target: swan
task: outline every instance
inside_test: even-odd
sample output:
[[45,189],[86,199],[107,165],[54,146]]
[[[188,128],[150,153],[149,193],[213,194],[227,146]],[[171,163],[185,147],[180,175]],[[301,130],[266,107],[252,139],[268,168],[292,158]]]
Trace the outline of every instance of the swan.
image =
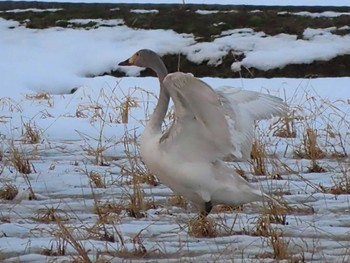
[[[119,63],[119,66],[137,66],[151,69],[157,74],[160,85],[160,90],[158,102],[141,136],[140,151],[142,159],[149,170],[158,177],[160,181],[192,203],[197,207],[201,215],[205,217],[211,212],[213,206],[220,204],[229,205],[239,205],[271,198],[248,182],[225,164],[224,158],[231,155],[236,159],[249,159],[254,135],[253,121],[286,114],[288,107],[281,99],[267,94],[230,87],[225,87],[215,92],[211,87],[191,74],[179,72],[169,74],[165,65],[160,57],[152,50],[142,49],[124,61]],[[175,117],[170,127],[163,132],[162,125],[168,108],[170,97],[174,105]]]

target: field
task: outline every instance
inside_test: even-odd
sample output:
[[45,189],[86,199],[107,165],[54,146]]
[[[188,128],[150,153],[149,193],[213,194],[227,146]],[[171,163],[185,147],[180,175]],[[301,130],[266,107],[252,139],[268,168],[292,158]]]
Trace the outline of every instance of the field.
[[[349,163],[350,133],[349,51],[346,46],[349,40],[349,9],[322,7],[275,7],[166,5],[69,4],[0,2],[0,27],[4,36],[1,41],[0,88],[0,261],[5,262],[316,262],[350,262],[350,167]],[[139,156],[139,137],[156,103],[159,83],[151,71],[121,68],[116,65],[138,49],[153,46],[161,54],[170,71],[180,70],[191,72],[215,88],[224,85],[238,86],[282,97],[291,107],[288,117],[256,123],[256,136],[250,162],[226,162],[239,174],[280,201],[282,207],[266,203],[253,203],[238,207],[217,206],[207,221],[196,221],[197,211],[185,200],[174,193],[147,170]],[[271,40],[278,56],[267,63],[259,56],[252,60],[251,54],[260,55],[261,49],[242,50],[235,60],[231,57],[234,50],[225,36],[235,36],[238,43],[242,35]],[[290,52],[287,40],[295,44],[311,38],[316,35],[313,49],[323,48],[320,57],[308,62],[303,61],[312,51],[300,52],[297,63],[286,61],[284,67],[272,67]],[[328,11],[345,14],[331,18],[294,15],[280,12],[298,13],[302,11],[319,14]],[[54,9],[50,11],[6,11],[25,8]],[[334,46],[339,49],[326,59],[321,56]],[[168,126],[174,116],[171,109],[163,126]],[[211,52],[219,54],[213,64],[207,56]],[[232,65],[240,61],[241,70],[234,72]],[[246,67],[248,58],[256,67]],[[212,26],[220,21],[220,26]]]

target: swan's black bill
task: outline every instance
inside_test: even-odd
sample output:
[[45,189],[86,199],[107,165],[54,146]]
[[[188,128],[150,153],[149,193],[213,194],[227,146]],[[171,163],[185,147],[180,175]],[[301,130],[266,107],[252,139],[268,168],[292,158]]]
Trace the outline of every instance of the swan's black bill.
[[129,59],[128,59],[124,61],[119,63],[118,65],[121,66],[132,66],[132,65],[129,61]]

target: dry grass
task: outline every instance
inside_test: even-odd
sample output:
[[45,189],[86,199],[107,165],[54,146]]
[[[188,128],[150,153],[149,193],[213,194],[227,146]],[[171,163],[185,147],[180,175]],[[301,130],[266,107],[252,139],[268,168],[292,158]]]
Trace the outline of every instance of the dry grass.
[[[95,204],[94,208],[96,213],[101,216],[98,217],[102,218],[106,218],[111,215],[120,215],[122,211],[126,210],[125,209],[125,205],[109,201],[108,201],[101,203],[102,202],[95,203]],[[114,221],[115,220],[112,221],[108,219],[109,220],[101,220],[104,221],[107,223],[110,223]]]
[[[108,229],[105,224],[105,222],[103,222],[97,221],[93,226],[89,227],[83,227],[83,228],[87,233],[88,234],[86,238],[95,240],[111,242],[113,243],[116,242],[115,237]],[[116,233],[119,234],[120,237],[121,235],[118,230]]]
[[145,212],[144,214],[145,208],[144,197],[143,192],[141,188],[139,183],[136,180],[133,185],[133,194],[129,196],[130,200],[130,203],[126,210],[131,217],[140,218],[145,217]]
[[11,219],[10,216],[8,216],[0,215],[0,222],[3,223],[11,223]]
[[317,144],[317,130],[316,130],[309,127],[307,129],[306,127],[303,143],[303,148],[300,150],[295,152],[296,156],[298,157],[312,160],[317,159],[321,159],[325,157],[326,157],[326,155]]
[[134,108],[139,106],[138,105],[137,99],[134,98],[130,96],[125,96],[124,100],[121,104],[120,108],[121,116],[121,122],[125,124],[129,122],[129,114],[130,108]]
[[58,220],[62,221],[66,221],[70,219],[69,218],[68,214],[64,211],[60,209],[53,207],[46,207],[44,208],[38,209],[36,216],[33,218],[36,222],[48,224],[49,223],[55,222]]
[[[291,259],[291,256],[288,247],[289,242],[286,241],[283,236],[283,232],[281,229],[277,229],[273,228],[271,224],[275,222],[271,221],[277,219],[269,215],[263,214],[257,221],[256,229],[254,234],[259,236],[263,236],[267,238],[268,245],[272,248],[273,253],[265,253],[258,257],[267,258],[273,258],[277,260],[287,260]],[[278,218],[278,221],[286,221],[282,218]]]
[[18,172],[26,175],[30,174],[32,171],[32,167],[30,163],[28,158],[25,156],[24,152],[20,152],[17,148],[16,149],[13,143],[11,143],[10,146],[10,153],[9,160],[8,160]]
[[75,250],[78,254],[84,261],[86,263],[92,263],[92,262],[88,255],[88,251],[86,251],[81,243],[73,236],[69,230],[62,222],[62,221],[57,218],[56,217],[56,222],[58,226],[60,233],[59,231],[59,236],[66,242],[64,243],[69,243]]
[[125,243],[123,237],[115,225],[115,222],[119,220],[119,215],[123,209],[125,210],[124,206],[115,204],[108,201],[104,203],[99,202],[95,194],[93,186],[90,184],[93,196],[94,204],[94,210],[98,216],[98,219],[94,225],[90,227],[86,227],[86,232],[89,233],[89,238],[97,240],[112,242],[115,242],[115,235],[111,234],[106,225],[107,224],[111,224],[114,228],[114,232],[119,239],[122,244]]
[[30,94],[26,94],[26,96],[25,96],[27,100],[50,100],[51,98],[51,96],[47,93],[44,92],[40,93]]
[[333,186],[329,189],[327,189],[329,193],[337,195],[344,194],[350,194],[350,169],[348,165],[342,167],[341,171],[342,175],[334,178],[333,179],[334,186]]
[[167,202],[169,205],[178,207],[186,209],[184,208],[186,208],[188,203],[187,202],[185,198],[183,196],[179,195],[175,195],[170,197],[167,199]]
[[24,143],[29,144],[36,144],[40,142],[41,137],[41,133],[36,127],[31,124],[31,122],[27,122],[29,123],[23,123],[23,126],[24,128],[22,132],[22,136]]
[[280,126],[275,129],[272,126],[271,129],[274,129],[273,136],[279,137],[282,138],[296,138],[297,134],[295,125],[294,120],[294,111],[290,111],[289,114],[291,116],[284,117],[279,120],[281,121],[276,124]]
[[118,251],[118,255],[123,258],[145,258],[149,253],[149,252],[144,245],[142,240],[139,235],[138,235],[131,239],[133,245],[133,249],[131,250],[124,248],[120,249],[120,251]]
[[153,186],[157,186],[159,183],[156,177],[149,172],[142,163],[137,149],[138,149],[137,137],[136,133],[130,134],[126,129],[125,131],[123,141],[126,158],[127,162],[120,166],[121,172],[122,177],[127,178],[126,184],[131,185],[132,187],[132,194],[128,194],[129,204],[126,210],[129,216],[137,218],[141,218],[145,216],[144,211],[148,208],[150,204],[144,201],[144,196],[141,184],[146,183]]
[[136,183],[140,184],[145,183],[152,186],[156,186],[159,185],[159,181],[156,176],[149,172],[145,166],[142,161],[138,150],[139,146],[138,142],[139,140],[138,136],[135,130],[131,131],[125,129],[124,135],[122,139],[127,162],[125,165],[120,166],[122,176],[132,179],[125,183],[133,184]]
[[77,132],[81,137],[84,142],[84,144],[82,147],[83,151],[89,156],[93,156],[93,164],[101,166],[109,166],[110,164],[105,157],[105,152],[120,142],[114,138],[105,138],[104,135],[104,129],[105,123],[104,125],[102,120],[101,123],[98,138],[94,138],[81,132]]
[[66,247],[68,242],[64,239],[60,238],[59,237],[57,241],[51,241],[50,247],[48,248],[43,248],[40,254],[47,256],[54,257],[65,256],[66,254]]
[[288,248],[289,242],[285,240],[283,234],[282,230],[277,229],[275,230],[270,231],[270,239],[269,237],[270,244],[273,250],[273,258],[277,260],[281,260],[290,259],[291,257],[290,252],[289,254]]
[[242,206],[237,206],[221,205],[217,205],[215,206],[214,206],[211,212],[212,213],[231,213],[239,211],[241,211],[243,210],[243,206],[241,205]]
[[288,211],[288,207],[283,207],[282,205],[276,204],[272,202],[269,202],[264,208],[262,212],[262,214],[268,217],[269,218],[268,221],[270,223],[277,224],[286,225],[286,216]]
[[319,165],[317,161],[319,159],[325,158],[326,156],[325,152],[321,150],[317,143],[317,131],[311,128],[306,128],[306,129],[303,141],[302,149],[300,150],[296,150],[295,153],[297,157],[301,158],[310,159],[311,161],[309,169],[309,172],[315,172],[319,173],[321,172],[325,172],[326,170]]
[[83,150],[90,156],[94,156],[94,164],[102,166],[106,166],[109,165],[104,155],[106,151],[120,142],[114,138],[106,138],[105,133],[105,128],[112,123],[120,123],[120,118],[121,110],[118,97],[115,95],[118,85],[108,90],[101,89],[101,90],[97,98],[93,98],[89,95],[85,96],[89,101],[88,103],[80,104],[76,111],[75,116],[79,118],[90,118],[90,121],[93,126],[99,130],[97,138],[94,138],[85,134],[81,132],[78,132],[85,142],[85,146],[83,146]]
[[261,215],[258,219],[256,225],[256,227],[253,234],[259,236],[263,236],[267,237],[270,235],[271,227],[270,217],[267,215]]
[[18,192],[18,187],[11,183],[5,183],[0,189],[0,199],[7,200],[12,200],[17,196]]
[[206,217],[199,215],[199,216],[189,221],[188,226],[188,231],[187,231],[189,235],[199,238],[208,237],[212,238],[217,236],[217,229],[216,229],[214,221]]
[[290,104],[296,105],[293,110],[294,124],[298,134],[302,135],[301,143],[293,146],[294,148],[294,153],[296,157],[303,158],[311,160],[310,171],[320,172],[324,169],[319,166],[316,160],[326,158],[340,158],[348,156],[349,142],[348,138],[349,134],[347,131],[350,124],[348,118],[348,101],[340,99],[335,101],[331,101],[327,99],[320,97],[315,90],[299,90],[295,97],[300,97],[298,102],[295,102],[296,98],[291,98]]
[[251,163],[254,175],[266,175],[269,173],[265,164],[266,156],[265,145],[259,141],[256,140],[253,144],[252,146],[251,157]]
[[288,206],[288,205],[283,206],[282,204],[273,202],[267,202],[264,206],[260,216],[257,221],[256,228],[254,232],[254,235],[263,236],[271,236],[271,231],[273,231],[271,224],[276,224],[285,225],[287,224],[286,217],[288,213],[293,209]]
[[90,181],[91,182],[89,183],[98,188],[106,188],[106,185],[100,173],[93,171],[91,171],[87,173],[87,175]]

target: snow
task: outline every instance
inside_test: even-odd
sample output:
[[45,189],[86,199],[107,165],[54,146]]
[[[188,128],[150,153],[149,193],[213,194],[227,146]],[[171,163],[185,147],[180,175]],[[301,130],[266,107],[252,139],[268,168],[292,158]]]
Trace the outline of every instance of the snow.
[[290,15],[303,16],[315,18],[325,17],[328,18],[333,18],[341,16],[349,16],[350,14],[350,12],[343,12],[325,11],[320,13],[318,12],[309,12],[305,11],[297,12],[288,12],[285,11],[277,13],[281,15],[286,15],[286,14]]
[[[162,262],[194,261],[239,262],[274,261],[267,253],[273,251],[269,235],[256,235],[256,228],[262,215],[263,204],[247,204],[240,211],[211,213],[210,219],[220,227],[216,238],[197,238],[188,234],[188,221],[197,215],[191,205],[184,208],[171,205],[168,199],[174,195],[165,185],[152,186],[146,183],[139,183],[146,201],[157,204],[154,208],[145,210],[146,217],[137,219],[130,216],[126,210],[109,212],[101,220],[95,207],[104,204],[128,205],[135,191],[130,174],[137,151],[136,143],[155,104],[158,91],[158,80],[153,77],[136,77],[140,69],[132,68],[127,71],[130,76],[118,78],[101,74],[119,68],[117,64],[141,48],[151,48],[162,54],[182,53],[193,62],[216,64],[233,49],[246,55],[241,62],[232,62],[233,72],[254,66],[264,70],[294,63],[309,63],[315,60],[327,60],[339,55],[350,53],[349,35],[339,36],[334,34],[336,29],[305,28],[302,40],[284,33],[273,37],[249,28],[228,30],[215,38],[212,42],[197,42],[191,34],[180,34],[170,30],[137,30],[126,27],[122,20],[72,19],[68,23],[77,24],[96,23],[91,29],[71,28],[28,29],[14,21],[0,19],[0,91],[0,188],[10,184],[18,187],[19,193],[14,200],[0,200],[0,259],[4,262],[66,262],[79,257],[76,247],[64,237],[62,225],[66,227],[93,260],[102,257],[112,262],[129,261],[145,262],[151,260]],[[272,228],[283,232],[283,238],[288,244],[288,250],[293,256],[303,258],[308,262],[347,262],[349,258],[350,199],[348,194],[335,195],[326,190],[335,187],[349,187],[350,170],[348,157],[336,158],[335,153],[350,152],[349,124],[350,120],[350,77],[303,79],[284,78],[257,79],[217,78],[208,76],[201,79],[213,87],[232,86],[274,94],[286,100],[293,111],[293,128],[297,133],[296,138],[284,138],[272,136],[276,124],[272,121],[258,123],[257,136],[264,142],[269,153],[266,164],[271,174],[281,176],[277,181],[268,176],[253,176],[250,163],[235,163],[231,166],[241,168],[255,185],[263,187],[266,192],[284,192],[283,197],[294,210],[287,213],[287,225],[272,224]],[[308,173],[310,159],[296,158],[292,152],[303,149],[307,127],[317,131],[317,144],[328,155],[317,162],[328,171],[315,173]],[[30,160],[32,172],[26,176],[15,169],[10,157],[12,146]],[[28,141],[28,126],[39,132],[40,138],[38,144]],[[96,187],[90,173],[100,176],[102,186]],[[50,209],[56,210],[56,214],[50,218],[47,214]],[[31,187],[37,200],[29,200]],[[102,158],[105,165],[98,165]],[[129,120],[125,124],[125,113]],[[76,87],[76,93],[70,93]]]
[[203,15],[211,14],[215,14],[221,12],[217,10],[202,10],[198,9],[195,13]]
[[93,23],[94,25],[94,27],[105,26],[114,26],[123,25],[124,23],[125,22],[121,19],[112,19],[108,20],[98,19],[71,19],[67,21],[69,24],[76,25],[88,25],[89,23]]
[[201,15],[207,15],[221,13],[234,13],[238,11],[234,10],[227,11],[211,10],[203,10],[199,9],[194,12]]
[[131,9],[130,12],[135,13],[146,14],[151,13],[155,14],[160,12],[159,11],[155,9],[148,10],[142,9]]
[[[22,87],[18,91],[18,95],[29,91],[46,92],[58,94],[68,93],[74,88],[88,85],[91,80],[90,76],[99,75],[118,68],[117,62],[125,59],[127,54],[131,54],[142,48],[149,48],[154,49],[160,54],[171,54],[182,53],[191,61],[197,63],[206,62],[210,65],[219,65],[224,56],[230,55],[231,49],[245,54],[245,58],[240,62],[240,66],[247,68],[253,67],[262,70],[282,68],[289,64],[307,64],[319,60],[328,60],[341,55],[350,54],[350,35],[337,35],[332,32],[337,28],[323,29],[306,28],[302,39],[298,39],[296,35],[281,34],[273,36],[247,28],[229,30],[222,33],[211,42],[197,42],[192,34],[180,34],[170,30],[151,30],[133,29],[125,26],[121,19],[115,19],[108,22],[96,19],[74,19],[67,22],[74,24],[86,24],[94,21],[94,26],[90,30],[73,28],[63,28],[57,27],[41,30],[25,28],[17,23],[0,18],[0,27],[3,32],[0,41],[1,48],[0,53],[2,58],[0,62],[1,82],[6,89],[2,91],[3,96],[13,95],[13,90]],[[120,68],[130,75],[137,75],[141,69],[133,68]],[[236,64],[232,64],[232,71],[236,70]],[[20,72],[22,78],[17,77]],[[65,47],[64,52],[61,47]],[[286,48],[289,52],[285,52]]]
[[[156,45],[160,46],[157,52],[164,53],[169,50],[169,40],[173,43],[171,47],[174,52],[179,52],[182,47],[192,43],[193,39],[190,35],[178,34],[170,30],[138,30],[129,28],[117,22],[119,26],[113,27],[100,27],[89,30],[81,29],[75,29],[51,28],[42,30],[28,29],[12,21],[6,21],[0,18],[0,28],[4,30],[0,41],[1,49],[0,54],[3,58],[0,63],[2,85],[7,88],[1,92],[4,97],[13,94],[13,89],[21,87],[17,94],[27,91],[45,91],[56,94],[69,93],[71,89],[86,85],[90,80],[89,76],[101,74],[117,68],[117,62],[125,58],[125,54],[130,54],[141,48],[151,48]],[[17,78],[19,71],[23,77]],[[71,23],[77,23],[74,19]],[[6,30],[11,27],[16,28]]]
[[9,13],[16,13],[33,12],[38,12],[36,13],[45,12],[57,12],[63,10],[62,8],[53,8],[43,9],[33,8],[29,8],[27,9],[15,9],[3,11],[0,11],[0,12]]

